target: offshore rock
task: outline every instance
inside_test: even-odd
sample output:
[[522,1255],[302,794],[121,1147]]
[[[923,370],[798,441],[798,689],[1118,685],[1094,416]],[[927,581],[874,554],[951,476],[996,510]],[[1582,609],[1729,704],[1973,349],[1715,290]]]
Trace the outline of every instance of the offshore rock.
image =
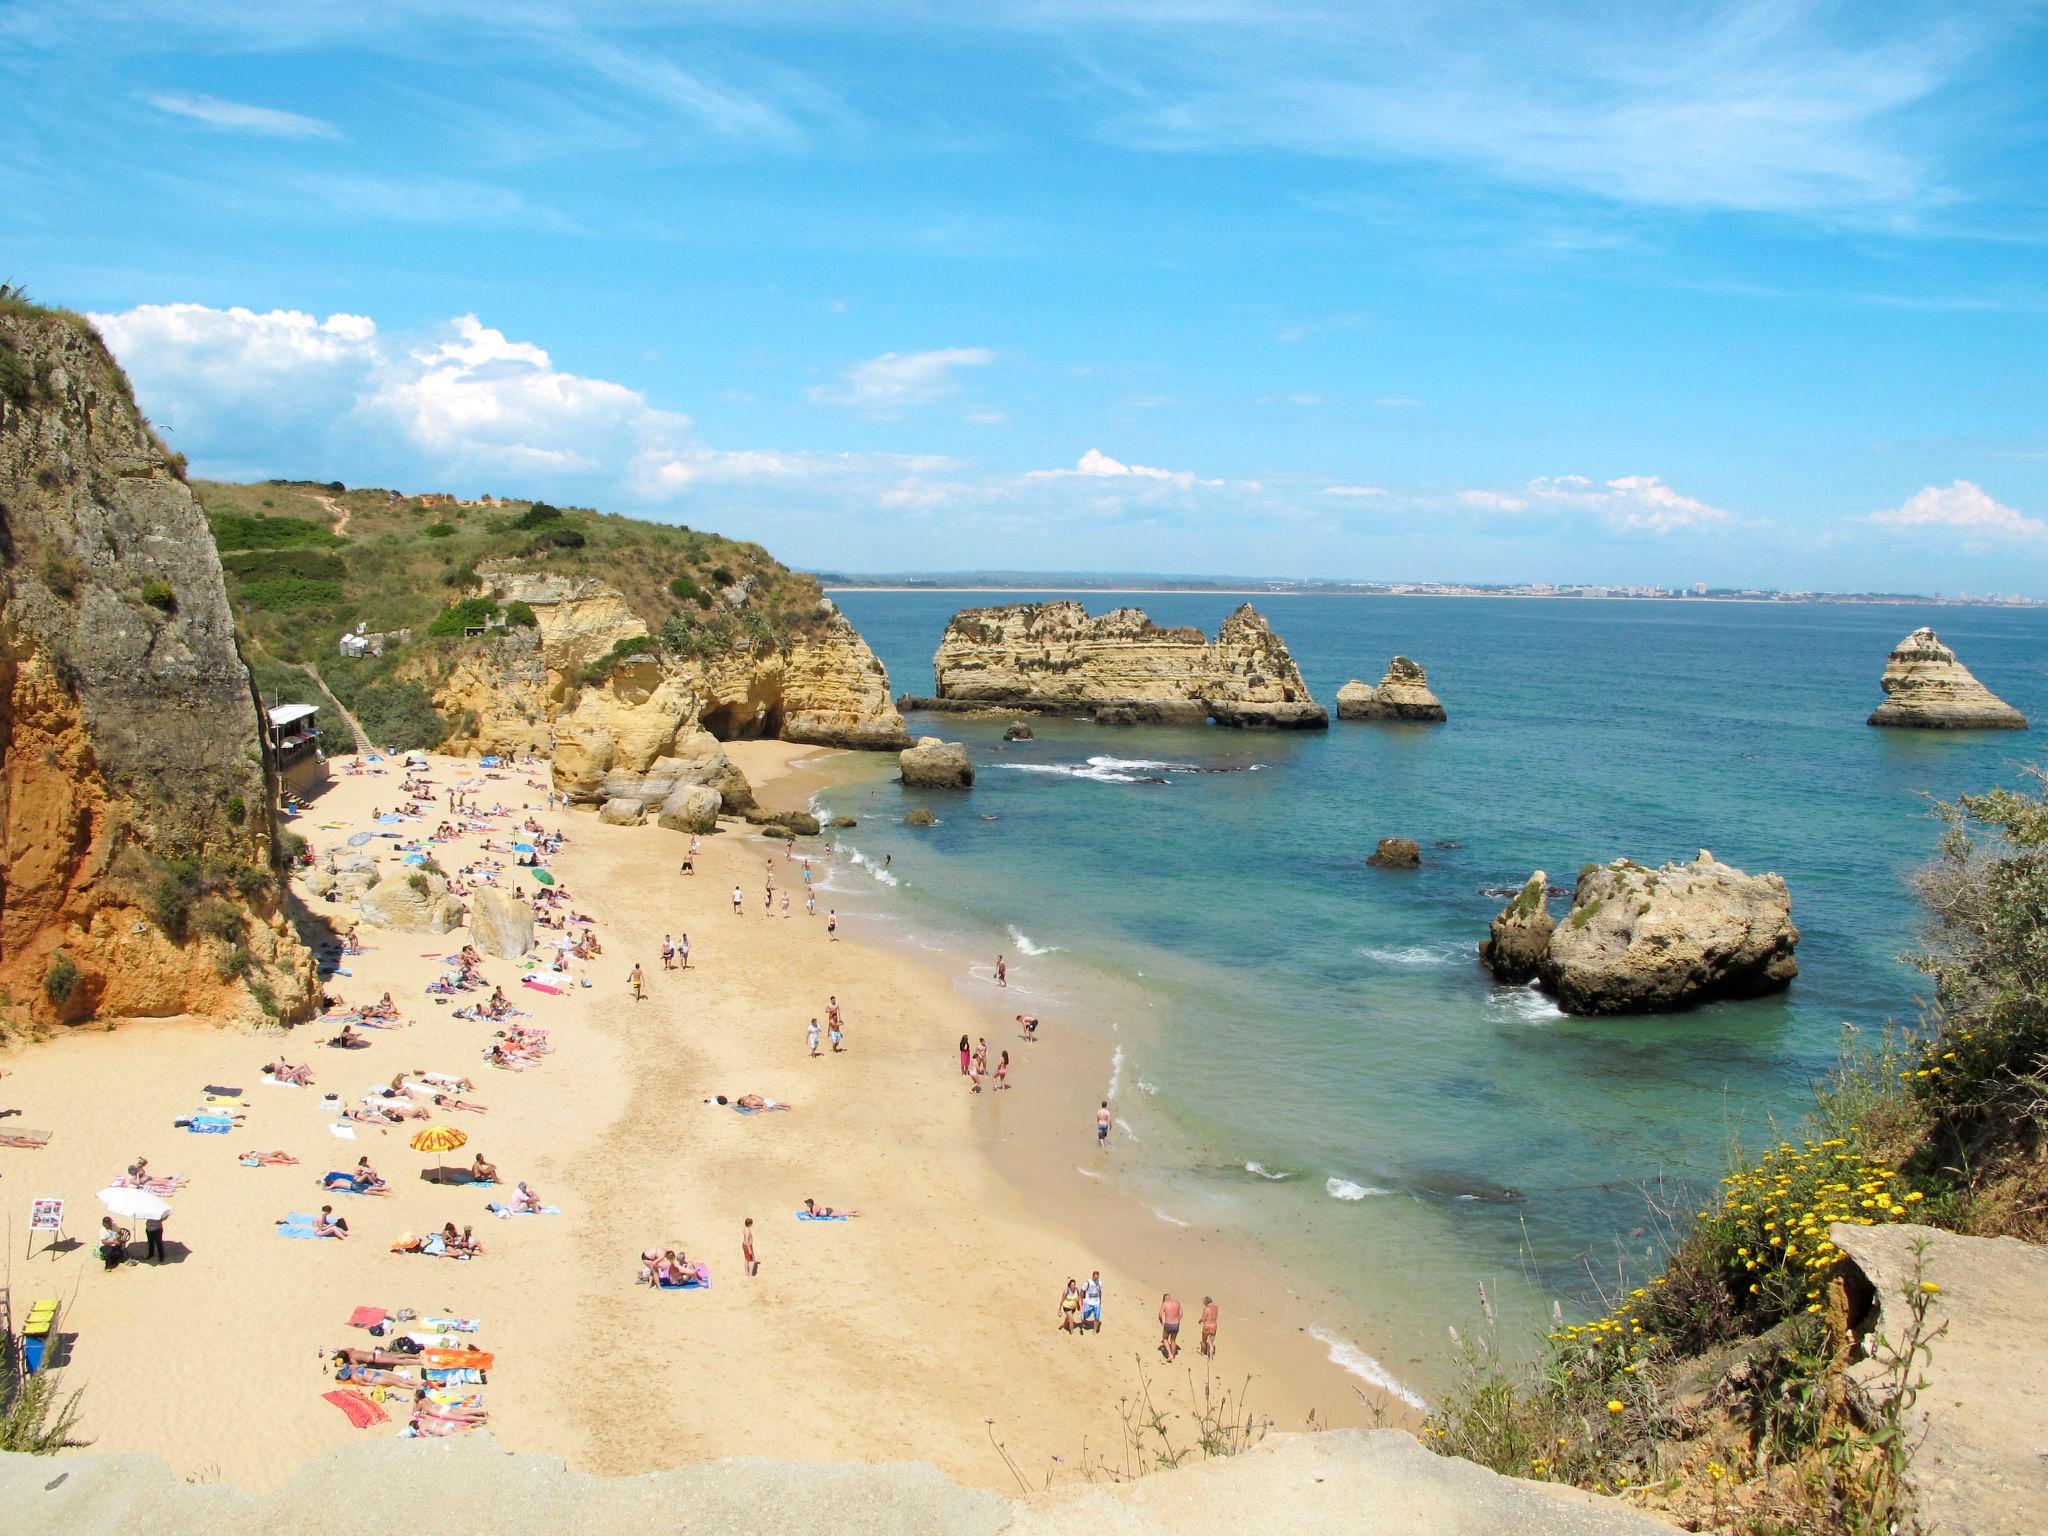
[[916,807],[904,816],[904,825],[912,827],[930,827],[936,824],[936,818],[928,808]]
[[1444,706],[1428,687],[1425,671],[1418,663],[1397,654],[1377,687],[1369,687],[1359,680],[1348,681],[1337,693],[1337,713],[1339,720],[1393,720],[1417,722],[1441,722],[1447,718]]
[[1208,718],[1220,725],[1311,728],[1327,726],[1327,712],[1315,702],[1284,643],[1249,603],[1228,616],[1213,642],[1195,628],[1161,628],[1141,610],[1126,607],[1092,618],[1077,600],[965,610],[953,616],[934,659],[936,702],[940,708],[1021,710],[1045,713],[1088,713],[1101,723],[1198,723]]
[[1777,874],[1752,875],[1718,862],[1704,849],[1691,864],[1670,863],[1654,871],[1624,859],[1582,871],[1569,915],[1556,925],[1538,967],[1539,980],[1567,1013],[1592,1015],[1668,1011],[1719,998],[1747,997],[1783,989],[1799,972],[1793,952],[1800,936],[1791,921],[1789,891]]
[[899,755],[902,782],[907,786],[969,789],[975,781],[975,771],[963,744],[945,742],[935,737],[922,737],[913,747],[903,750]]
[[1421,864],[1419,843],[1412,839],[1397,837],[1380,838],[1373,854],[1368,857],[1366,862],[1371,866],[1384,868],[1417,869]]
[[1004,741],[1028,741],[1036,739],[1032,728],[1028,723],[1020,721],[1013,721],[1004,729]]
[[[238,650],[218,557],[203,513],[135,404],[128,382],[88,323],[77,316],[10,303],[0,311],[0,871],[0,992],[37,1022],[194,1015],[255,1021],[271,1010],[288,1021],[306,1016],[317,993],[313,960],[287,923],[272,793],[261,751],[256,695]],[[209,914],[206,932],[165,930],[152,897],[173,861],[196,873]],[[223,966],[238,946],[248,965]]]
[[1545,872],[1536,870],[1506,908],[1491,921],[1489,936],[1478,945],[1480,962],[1503,984],[1522,985],[1535,978],[1556,926],[1547,908],[1548,887]]
[[1887,698],[1867,720],[1868,725],[1933,729],[2028,729],[2027,718],[1980,683],[1929,627],[1921,627],[1905,637],[1889,655],[1880,684]]
[[816,836],[822,831],[818,819],[810,813],[796,810],[773,811],[757,808],[746,812],[744,820],[766,831],[779,831],[791,836]]
[[471,896],[468,926],[472,943],[484,954],[507,959],[520,959],[534,947],[535,921],[533,907],[508,892],[487,886],[478,888]]

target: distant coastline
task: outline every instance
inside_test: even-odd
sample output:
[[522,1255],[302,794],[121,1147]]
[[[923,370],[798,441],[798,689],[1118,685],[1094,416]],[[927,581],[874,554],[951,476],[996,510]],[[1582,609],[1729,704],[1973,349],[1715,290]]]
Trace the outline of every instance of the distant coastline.
[[825,591],[1004,593],[1022,596],[1082,593],[1142,595],[1205,594],[1254,597],[1332,596],[1438,598],[1452,597],[1636,602],[1748,604],[1774,606],[1916,606],[2031,609],[2045,606],[2041,600],[2016,596],[1989,597],[1900,594],[1849,594],[1709,589],[1706,593],[1593,587],[1487,587],[1428,584],[1384,584],[1319,582],[1197,581],[1176,582],[1160,577],[1134,577],[1124,581],[1090,577],[1024,580],[881,577],[870,579],[812,572]]

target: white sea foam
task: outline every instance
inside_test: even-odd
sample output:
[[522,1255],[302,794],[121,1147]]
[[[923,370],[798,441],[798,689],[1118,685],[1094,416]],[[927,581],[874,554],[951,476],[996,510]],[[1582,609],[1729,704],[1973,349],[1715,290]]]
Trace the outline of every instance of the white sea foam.
[[1135,1082],[1136,1089],[1150,1096],[1157,1096],[1158,1090],[1156,1086],[1141,1079]]
[[1173,1216],[1158,1208],[1154,1207],[1151,1212],[1159,1219],[1174,1226],[1184,1228],[1191,1226],[1189,1222]]
[[1100,1172],[1092,1170],[1075,1165],[1075,1171],[1085,1177],[1092,1179],[1100,1179],[1102,1176]]
[[1366,958],[1381,964],[1417,967],[1449,964],[1465,956],[1469,947],[1462,945],[1436,944],[1362,948],[1359,952]]
[[867,858],[856,849],[847,848],[851,862],[856,866],[862,868],[875,879],[892,887],[899,885],[899,880],[892,872]]
[[1140,783],[1155,780],[1168,773],[1193,773],[1201,771],[1191,765],[1140,759],[1125,759],[1098,754],[1079,764],[1059,764],[1008,763],[999,765],[1013,771],[1067,777],[1106,783]]
[[1113,1123],[1122,1134],[1126,1140],[1136,1143],[1140,1140],[1126,1120],[1118,1116]]
[[1009,925],[1007,931],[1018,951],[1028,957],[1041,956],[1055,951],[1060,947],[1055,945],[1038,945],[1027,935],[1023,933],[1014,925]]
[[1496,988],[1488,997],[1488,1007],[1509,1014],[1518,1022],[1531,1025],[1549,1024],[1567,1017],[1551,998],[1532,986],[1520,988]]
[[1319,1326],[1312,1326],[1308,1331],[1311,1337],[1327,1346],[1330,1361],[1349,1373],[1398,1397],[1420,1411],[1426,1411],[1427,1405],[1422,1398],[1401,1384],[1372,1357],[1356,1345],[1336,1334]]
[[1105,1096],[1109,1101],[1114,1102],[1118,1094],[1124,1062],[1124,1053],[1120,1043],[1114,1048],[1111,1066],[1111,1071]]
[[1362,1185],[1352,1181],[1333,1176],[1326,1180],[1326,1193],[1333,1198],[1344,1201],[1359,1201],[1368,1197],[1389,1194],[1388,1190],[1376,1187]]
[[1286,1171],[1272,1171],[1258,1161],[1247,1161],[1243,1166],[1246,1171],[1262,1179],[1273,1181],[1282,1181],[1292,1178],[1292,1174]]

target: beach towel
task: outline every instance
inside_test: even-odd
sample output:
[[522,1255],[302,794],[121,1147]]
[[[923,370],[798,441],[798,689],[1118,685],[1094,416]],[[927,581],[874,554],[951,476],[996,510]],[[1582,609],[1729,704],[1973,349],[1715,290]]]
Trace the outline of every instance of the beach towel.
[[423,1320],[427,1325],[438,1330],[468,1333],[476,1331],[481,1325],[481,1319],[431,1316]]
[[552,1205],[544,1205],[536,1209],[518,1209],[496,1201],[487,1203],[487,1210],[502,1219],[508,1219],[514,1215],[525,1214],[560,1215],[560,1208]]
[[182,1121],[174,1121],[174,1125],[181,1125],[192,1134],[228,1134],[233,1128],[232,1120],[224,1118],[216,1118],[205,1116],[194,1116]]
[[228,1087],[217,1085],[207,1085],[203,1090],[204,1094],[209,1096],[209,1101],[216,1098],[223,1099],[235,1099],[240,1097],[242,1090],[235,1087]]
[[324,1399],[341,1409],[356,1428],[362,1428],[388,1421],[388,1416],[381,1407],[357,1389],[338,1389],[321,1394]]
[[530,977],[523,977],[522,984],[530,988],[552,995],[560,995],[564,989],[550,984],[538,981]]
[[457,1385],[482,1385],[487,1384],[483,1371],[472,1368],[440,1369],[431,1368],[422,1372],[426,1381],[442,1386]]
[[301,1087],[305,1085],[284,1080],[266,1073],[261,1079],[266,1085],[293,1088]]
[[372,840],[373,834],[365,831],[351,835],[347,840],[349,847],[360,847]]
[[356,1132],[353,1126],[335,1123],[327,1127],[329,1133],[339,1139],[353,1140],[357,1139]]
[[348,1326],[365,1329],[384,1322],[389,1314],[384,1309],[364,1306],[356,1308],[348,1320]]
[[480,1371],[489,1371],[494,1365],[494,1353],[468,1348],[451,1349],[429,1348],[422,1353],[421,1360],[427,1366],[439,1369],[451,1369],[470,1368]]
[[814,1213],[806,1211],[798,1211],[793,1213],[796,1220],[809,1222],[816,1221],[842,1221],[848,1219],[845,1215],[836,1213],[828,1215]]
[[683,1281],[658,1282],[656,1288],[662,1290],[680,1290],[707,1289],[711,1287],[711,1279],[707,1264],[699,1262],[689,1266],[694,1272],[694,1277]]
[[294,1240],[320,1240],[324,1236],[317,1232],[309,1225],[298,1225],[286,1224],[278,1226],[274,1229],[281,1237]]

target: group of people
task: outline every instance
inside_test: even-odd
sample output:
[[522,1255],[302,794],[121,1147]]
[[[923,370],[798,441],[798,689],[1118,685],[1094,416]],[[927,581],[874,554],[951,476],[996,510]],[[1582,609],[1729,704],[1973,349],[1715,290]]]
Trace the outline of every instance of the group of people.
[[[983,1079],[989,1075],[989,1048],[985,1037],[980,1037],[972,1045],[968,1035],[962,1034],[958,1047],[961,1073],[968,1081],[971,1093],[980,1093],[983,1088]],[[1008,1050],[1001,1050],[994,1071],[994,1088],[999,1091],[1010,1087],[1007,1081],[1010,1061]]]
[[[841,1007],[835,995],[828,997],[826,1013],[826,1024],[831,1050],[835,1055],[844,1051],[844,1021]],[[820,1054],[821,1031],[818,1018],[814,1015],[808,1023],[807,1038],[810,1057],[817,1058]]]

